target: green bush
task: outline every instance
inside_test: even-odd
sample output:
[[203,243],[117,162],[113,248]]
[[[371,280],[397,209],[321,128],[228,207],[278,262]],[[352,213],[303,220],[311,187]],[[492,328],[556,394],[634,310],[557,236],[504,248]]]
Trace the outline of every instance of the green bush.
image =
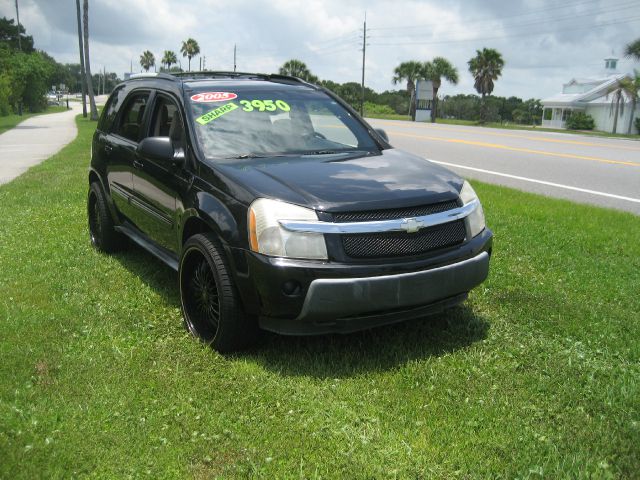
[[387,115],[387,114],[391,115],[396,114],[396,111],[388,105],[383,105],[370,102],[365,102],[364,107],[364,111],[365,115],[372,115],[370,114],[379,115]]
[[566,121],[566,128],[574,130],[594,130],[595,124],[593,117],[583,112],[573,112],[570,117]]

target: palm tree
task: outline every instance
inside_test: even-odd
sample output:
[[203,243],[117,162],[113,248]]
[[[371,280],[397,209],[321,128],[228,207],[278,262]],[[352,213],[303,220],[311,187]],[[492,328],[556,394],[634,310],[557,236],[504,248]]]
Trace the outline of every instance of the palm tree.
[[177,57],[174,51],[165,50],[163,56],[162,60],[162,64],[163,64],[167,66],[167,70],[170,70],[171,66],[171,65],[179,63],[178,62]]
[[279,75],[286,75],[304,79],[305,81],[312,82],[317,82],[318,78],[312,74],[304,62],[296,59],[290,59],[283,64],[279,69]]
[[184,57],[188,57],[188,69],[190,72],[190,63],[192,58],[200,53],[200,48],[196,40],[192,38],[188,38],[187,40],[182,42],[182,45],[180,50]]
[[636,60],[636,61],[640,61],[640,38],[639,38],[634,41],[626,45],[625,50],[625,56],[630,57]]
[[85,64],[85,72],[87,88],[90,102],[90,119],[94,121],[98,121],[98,114],[94,95],[90,65],[89,42],[89,32],[88,9],[88,0],[83,0],[83,32]]
[[635,69],[633,78],[626,77],[621,80],[620,83],[626,94],[631,100],[631,111],[627,133],[630,134],[632,133],[633,124],[634,120],[634,116],[638,102],[640,98],[640,72]]
[[504,61],[501,55],[496,49],[484,48],[476,51],[476,56],[468,61],[469,69],[475,80],[474,86],[476,90],[482,97],[481,120],[483,123],[485,120],[485,96],[491,94],[494,88],[494,81],[498,79],[502,73],[502,69],[504,65]]
[[151,51],[147,50],[143,52],[143,53],[140,57],[140,64],[145,71],[148,72],[148,71],[151,67],[155,66],[155,57]]
[[611,87],[608,93],[613,93],[610,115],[613,110],[614,120],[612,133],[617,133],[617,126],[618,116],[624,116],[625,97],[629,97],[631,104],[631,112],[628,126],[627,133],[631,134],[636,106],[638,101],[640,88],[640,73],[636,70],[634,78],[625,77],[617,81],[615,85]]
[[423,69],[422,76],[426,79],[432,81],[433,95],[433,107],[431,111],[431,122],[435,123],[437,112],[437,95],[438,91],[441,86],[442,78],[455,85],[458,83],[458,71],[448,60],[442,57],[436,57],[430,62],[425,62],[423,65]]
[[410,102],[409,113],[411,116],[412,120],[415,120],[415,109],[416,105],[415,92],[417,80],[421,78],[423,74],[423,63],[416,61],[406,61],[397,66],[394,71],[393,83],[396,84],[406,80],[407,84],[407,90],[410,96]]
[[617,133],[617,128],[618,116],[624,115],[624,89],[621,87],[619,81],[607,92],[613,94],[612,99],[610,111],[610,116],[613,110],[614,119],[613,124],[612,133]]

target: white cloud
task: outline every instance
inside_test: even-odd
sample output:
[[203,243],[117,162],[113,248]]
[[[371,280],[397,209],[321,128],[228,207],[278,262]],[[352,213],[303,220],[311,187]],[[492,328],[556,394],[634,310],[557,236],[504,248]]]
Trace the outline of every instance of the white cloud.
[[[611,0],[596,0],[555,4],[549,0],[451,0],[447,2],[408,0],[359,0],[347,2],[343,0],[193,0],[187,3],[176,0],[90,0],[90,21],[92,69],[96,71],[104,67],[121,75],[132,67],[139,72],[139,55],[146,49],[153,51],[158,62],[165,49],[175,50],[185,68],[187,61],[178,54],[182,40],[193,36],[199,43],[208,68],[233,70],[233,46],[237,45],[239,71],[275,72],[288,58],[300,58],[319,77],[341,82],[361,80],[362,21],[366,10],[368,27],[366,84],[378,91],[402,87],[391,85],[392,70],[402,61],[413,59],[424,61],[437,56],[445,56],[459,69],[460,83],[456,87],[444,83],[441,94],[473,93],[473,82],[467,70],[467,62],[479,47],[491,47],[499,50],[507,63],[502,76],[496,83],[494,94],[527,98],[553,95],[569,78],[596,75],[602,71],[602,59],[614,50],[619,54],[626,43],[636,38],[640,18],[630,2],[615,3]],[[68,0],[20,0],[21,22],[35,39],[36,47],[45,50],[61,62],[78,62],[75,2]],[[0,15],[14,18],[15,12],[13,0],[0,0]],[[631,70],[634,65],[627,60],[620,62],[622,70]]]

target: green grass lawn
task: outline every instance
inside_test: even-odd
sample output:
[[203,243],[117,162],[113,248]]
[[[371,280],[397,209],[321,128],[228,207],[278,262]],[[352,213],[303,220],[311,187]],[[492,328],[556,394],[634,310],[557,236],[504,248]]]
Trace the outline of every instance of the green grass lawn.
[[484,124],[475,121],[452,119],[444,119],[438,118],[436,123],[444,124],[478,126],[490,128],[508,129],[515,130],[539,131],[546,132],[566,133],[590,136],[607,137],[622,138],[640,140],[640,136],[636,134],[623,134],[619,133],[615,134],[596,130],[577,130],[561,129],[545,128],[537,126],[533,126],[495,122],[488,122]]
[[12,114],[5,116],[0,116],[0,134],[1,134],[8,130],[13,128],[21,122],[31,117],[38,115],[53,113],[57,113],[62,112],[67,110],[66,106],[48,106],[46,110],[42,112],[34,113],[25,113],[21,116],[16,114]]
[[[622,138],[636,140],[640,140],[640,135],[634,134],[615,134],[599,131],[576,130],[558,129],[544,128],[537,126],[532,126],[494,122],[489,122],[482,124],[476,121],[456,119],[449,119],[437,118],[435,123],[442,124],[453,125],[476,126],[482,127],[515,130],[521,130],[545,132],[566,133],[590,136]],[[367,114],[366,117],[370,118],[392,120],[400,120],[411,121],[409,116],[403,115]]]
[[400,120],[411,121],[411,117],[407,115],[393,114],[381,114],[371,113],[365,112],[365,117],[368,118],[382,119],[391,120]]
[[640,455],[640,218],[629,214],[585,206],[474,182],[496,237],[490,279],[472,293],[465,305],[443,315],[351,335],[296,338],[267,335],[260,348],[226,358],[199,344],[182,329],[176,274],[139,249],[109,257],[93,251],[87,235],[85,205],[90,137],[95,124],[79,118],[79,139],[55,156],[0,189],[0,420],[0,478],[138,477],[161,478],[346,478],[350,479],[495,478],[638,478]]

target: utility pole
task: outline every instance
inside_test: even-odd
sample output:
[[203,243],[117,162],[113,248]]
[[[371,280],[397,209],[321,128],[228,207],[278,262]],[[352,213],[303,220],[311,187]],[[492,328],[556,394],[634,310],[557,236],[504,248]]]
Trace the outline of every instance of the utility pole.
[[18,39],[18,47],[21,52],[21,37],[20,26],[19,13],[18,0],[15,0],[15,4],[17,21]]
[[233,62],[234,66],[234,70],[232,71],[236,72],[236,44],[234,44],[234,58]]
[[87,118],[87,104],[86,100],[87,90],[84,61],[84,51],[82,39],[81,13],[79,0],[76,0],[77,16],[77,24],[79,47],[80,59],[81,89],[82,95],[83,117]]
[[202,71],[206,71],[206,56],[203,56],[202,67]]
[[364,117],[364,109],[365,87],[365,69],[366,47],[366,35],[367,31],[366,22],[366,11],[365,16],[363,28],[363,36],[362,59],[362,73],[361,94],[360,115]]

